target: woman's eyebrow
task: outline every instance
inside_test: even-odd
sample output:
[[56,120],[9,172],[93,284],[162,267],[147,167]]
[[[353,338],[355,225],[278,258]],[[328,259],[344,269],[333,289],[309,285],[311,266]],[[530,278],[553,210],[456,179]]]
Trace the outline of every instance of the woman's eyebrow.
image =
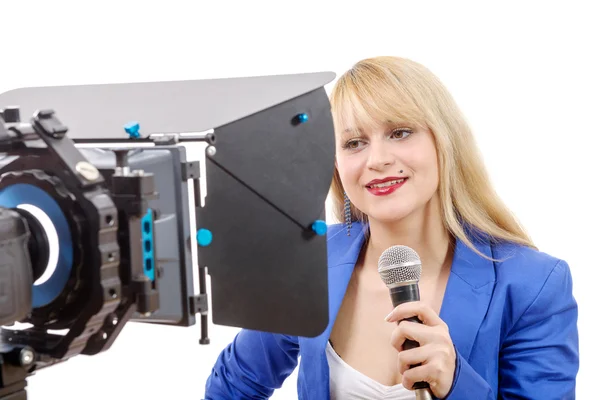
[[355,128],[351,127],[343,130],[342,133],[347,133],[351,134],[362,133],[362,129],[360,128]]
[[347,128],[342,131],[340,136],[343,138],[347,138],[351,137],[360,136],[362,135],[362,129],[358,128],[354,128],[350,127],[351,128]]

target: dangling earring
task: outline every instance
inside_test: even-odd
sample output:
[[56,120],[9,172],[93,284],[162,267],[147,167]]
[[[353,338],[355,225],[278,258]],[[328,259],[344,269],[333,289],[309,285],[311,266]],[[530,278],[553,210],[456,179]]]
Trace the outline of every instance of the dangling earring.
[[350,201],[345,192],[344,193],[344,206],[345,220],[347,231],[347,235],[350,236],[350,231],[352,226],[351,215]]

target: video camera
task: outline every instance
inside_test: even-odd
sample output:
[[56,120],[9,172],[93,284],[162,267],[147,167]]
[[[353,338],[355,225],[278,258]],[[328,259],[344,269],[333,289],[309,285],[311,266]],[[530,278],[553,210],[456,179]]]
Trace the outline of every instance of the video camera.
[[[323,86],[334,78],[333,72],[206,80],[26,88],[0,94],[0,326],[0,400],[26,400],[26,378],[35,372],[78,355],[92,355],[108,350],[128,321],[188,327],[196,323],[196,314],[200,314],[201,344],[209,344],[207,279],[210,275],[211,314],[216,324],[302,336],[317,336],[328,326],[327,263],[325,204],[334,169],[334,134],[329,102]],[[189,145],[199,145],[205,154],[193,161]]]

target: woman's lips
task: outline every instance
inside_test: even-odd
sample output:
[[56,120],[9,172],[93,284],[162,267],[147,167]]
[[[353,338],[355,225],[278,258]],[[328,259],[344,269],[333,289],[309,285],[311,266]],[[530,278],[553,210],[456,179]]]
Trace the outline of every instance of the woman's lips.
[[366,187],[369,192],[374,195],[379,196],[389,195],[401,187],[405,183],[408,178],[402,178],[400,179],[389,180],[384,182],[372,184],[367,185]]

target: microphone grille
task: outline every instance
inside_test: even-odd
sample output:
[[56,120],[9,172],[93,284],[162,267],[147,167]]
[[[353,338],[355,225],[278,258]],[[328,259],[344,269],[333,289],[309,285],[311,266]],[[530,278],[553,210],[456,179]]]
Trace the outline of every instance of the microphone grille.
[[419,281],[421,274],[421,262],[417,253],[410,247],[399,245],[395,245],[385,250],[379,258],[378,267],[378,271],[381,278],[387,286],[392,286],[399,283]]

